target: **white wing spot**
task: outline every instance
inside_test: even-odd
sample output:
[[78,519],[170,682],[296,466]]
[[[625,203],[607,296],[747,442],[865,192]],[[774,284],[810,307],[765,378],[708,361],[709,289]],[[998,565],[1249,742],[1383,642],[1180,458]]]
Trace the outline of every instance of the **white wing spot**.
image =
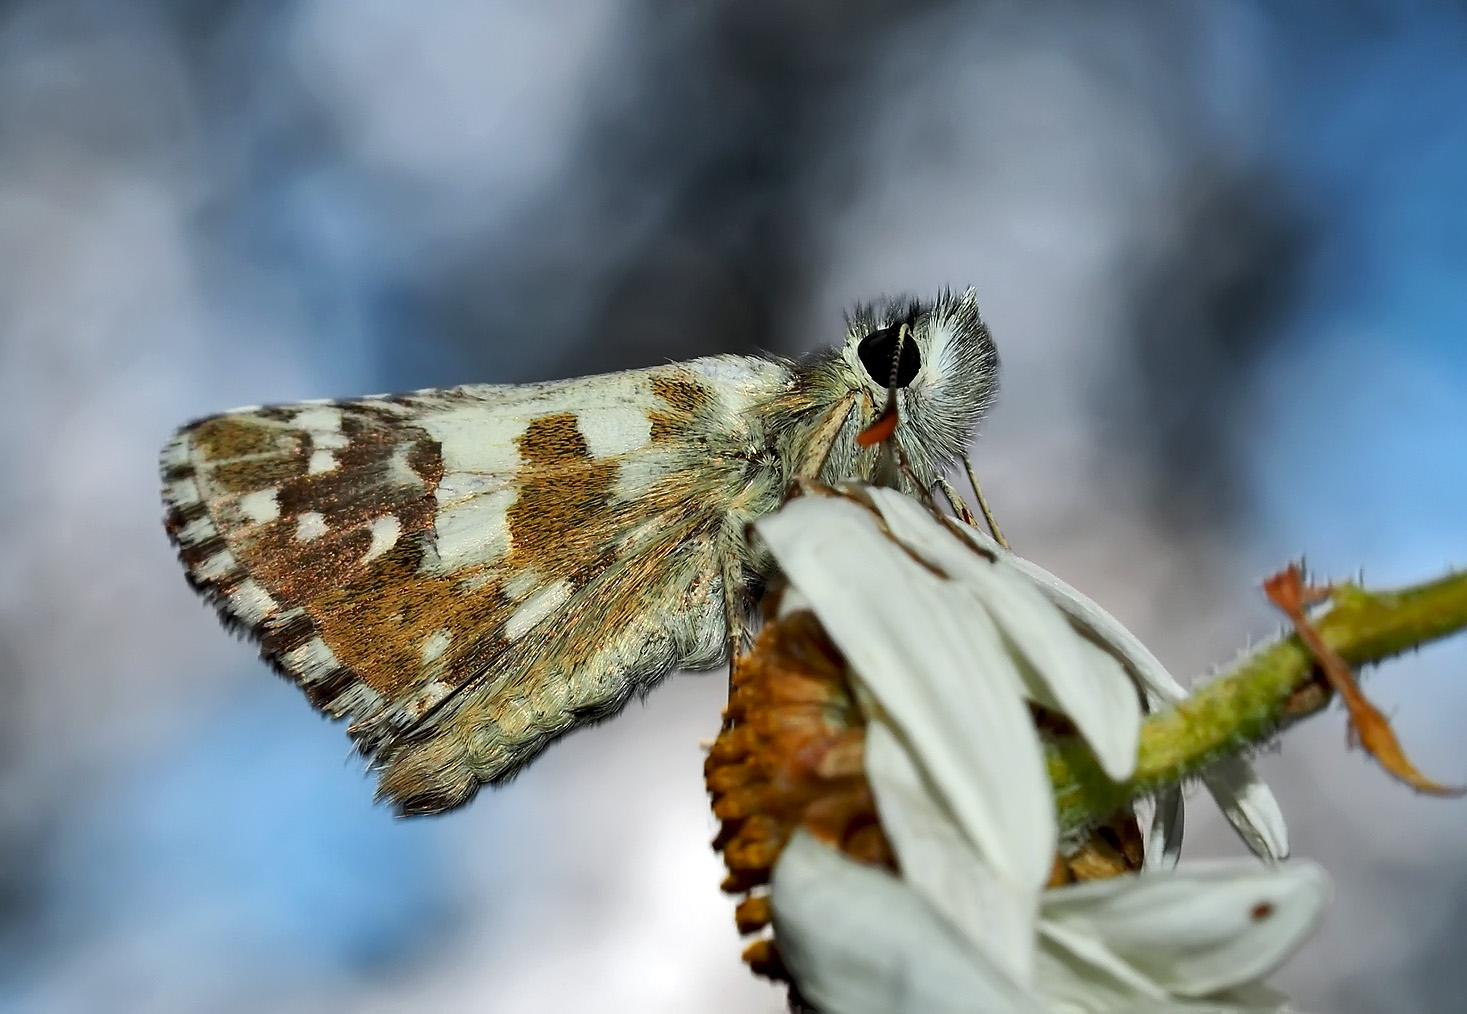
[[204,580],[218,580],[237,569],[237,563],[231,552],[226,549],[218,552],[206,559],[196,570],[196,576]]
[[767,359],[747,356],[723,355],[695,359],[682,364],[700,376],[709,380],[725,393],[762,391],[779,386],[788,378],[789,372],[787,368]]
[[166,494],[169,502],[175,506],[181,507],[188,506],[202,502],[202,498],[195,481],[191,478],[185,478],[171,484],[167,488]]
[[374,519],[369,526],[371,541],[370,546],[362,558],[362,562],[368,562],[388,552],[395,544],[401,533],[402,526],[399,518],[392,514]]
[[296,538],[301,541],[310,541],[324,535],[329,530],[323,513],[313,511],[309,511],[301,514],[297,519]]
[[500,475],[463,472],[444,473],[435,492],[435,498],[440,509],[451,507],[462,501],[504,488],[509,484],[507,478]]
[[442,656],[449,646],[452,640],[452,632],[445,628],[440,628],[425,638],[421,651],[423,662],[428,665]]
[[440,679],[433,679],[427,683],[399,709],[399,714],[405,715],[409,721],[415,720],[449,695],[455,689],[452,685]]
[[571,589],[569,582],[563,580],[553,585],[548,586],[530,596],[506,621],[504,629],[505,637],[511,641],[516,641],[538,623],[559,608],[569,596]]
[[171,439],[164,448],[160,456],[162,468],[179,467],[189,464],[190,458],[189,446],[185,437],[180,434]]
[[350,441],[342,431],[343,414],[339,408],[330,404],[317,404],[301,409],[291,420],[292,425],[309,433],[312,441],[313,451],[308,464],[308,474],[320,474],[332,471],[338,466],[332,451],[346,447]]
[[238,506],[242,514],[253,524],[264,524],[276,520],[280,514],[277,488],[272,487],[242,495],[238,501]]
[[651,422],[646,411],[636,403],[585,409],[577,412],[577,428],[586,441],[589,452],[593,458],[608,458],[626,454],[644,447],[651,441]]
[[205,515],[191,521],[179,531],[177,538],[179,543],[185,546],[196,545],[216,535],[217,530],[211,518]]
[[507,554],[511,543],[507,515],[517,496],[515,489],[501,489],[439,511],[435,522],[436,548],[440,573],[452,573],[466,566],[491,563]]
[[438,441],[446,479],[448,473],[465,472],[504,476],[512,475],[523,464],[515,440],[525,432],[526,420],[497,417],[491,410],[479,404],[449,409],[414,421]]
[[231,611],[241,620],[250,625],[257,625],[280,609],[277,602],[258,582],[246,577],[229,595]]
[[515,573],[504,581],[502,588],[503,595],[507,600],[517,602],[522,600],[538,587],[543,582],[539,573],[533,569],[526,569]]
[[329,647],[318,637],[314,637],[281,656],[281,661],[289,670],[297,675],[302,683],[308,684],[328,675],[340,667],[338,661]]
[[291,423],[294,427],[311,432],[313,435],[340,432],[342,425],[342,415],[339,409],[329,404],[307,406],[292,418]]
[[416,445],[416,441],[405,441],[395,447],[386,467],[386,472],[390,481],[396,485],[422,490],[424,486],[423,479],[408,465],[408,457]]
[[650,450],[643,454],[623,458],[618,462],[616,482],[613,491],[613,498],[620,502],[635,500],[644,496],[659,482],[688,466],[672,453]]

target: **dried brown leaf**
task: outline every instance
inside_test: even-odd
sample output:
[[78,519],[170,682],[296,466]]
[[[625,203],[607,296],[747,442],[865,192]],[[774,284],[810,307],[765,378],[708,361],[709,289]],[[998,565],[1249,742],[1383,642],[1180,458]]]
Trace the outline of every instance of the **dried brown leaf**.
[[1264,581],[1264,590],[1270,601],[1290,618],[1299,637],[1316,661],[1329,684],[1340,696],[1349,713],[1351,746],[1357,743],[1391,775],[1420,792],[1433,795],[1456,796],[1467,794],[1467,788],[1446,786],[1423,775],[1408,759],[1385,715],[1366,698],[1348,664],[1326,643],[1304,613],[1308,606],[1329,597],[1329,588],[1313,588],[1306,585],[1299,567],[1291,566]]

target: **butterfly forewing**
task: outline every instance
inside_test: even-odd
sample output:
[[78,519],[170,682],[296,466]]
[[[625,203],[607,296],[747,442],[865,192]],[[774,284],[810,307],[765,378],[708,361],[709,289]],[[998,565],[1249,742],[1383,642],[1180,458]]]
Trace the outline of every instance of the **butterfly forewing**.
[[748,458],[747,403],[786,383],[782,368],[768,360],[721,358],[579,381],[512,387],[474,386],[391,397],[242,410],[202,420],[182,429],[162,452],[167,526],[193,583],[327,714],[352,717],[357,742],[387,768],[383,788],[407,809],[436,809],[462,801],[478,782],[504,778],[552,737],[588,715],[609,713],[673,666],[707,666],[723,657],[726,636],[722,580],[731,494],[777,498]]

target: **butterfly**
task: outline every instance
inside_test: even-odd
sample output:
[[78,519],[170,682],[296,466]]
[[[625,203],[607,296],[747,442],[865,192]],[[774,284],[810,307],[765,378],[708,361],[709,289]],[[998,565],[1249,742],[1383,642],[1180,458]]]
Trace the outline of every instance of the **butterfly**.
[[773,563],[745,534],[749,523],[777,509],[800,480],[864,479],[924,495],[961,456],[997,392],[998,355],[971,291],[926,302],[900,298],[863,306],[848,316],[844,343],[797,358],[726,355],[580,379],[510,386],[475,385],[355,399],[239,409],[192,422],[177,431],[160,455],[166,527],[192,585],[326,716],[350,719],[349,734],[379,774],[378,794],[405,814],[437,813],[467,802],[481,785],[506,781],[559,735],[614,714],[673,670],[715,668],[736,652]]

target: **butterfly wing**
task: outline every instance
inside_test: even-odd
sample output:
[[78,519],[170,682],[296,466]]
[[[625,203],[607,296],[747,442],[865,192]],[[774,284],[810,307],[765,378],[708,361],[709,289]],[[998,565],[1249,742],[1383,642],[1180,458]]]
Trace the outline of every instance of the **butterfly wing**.
[[195,422],[177,433],[162,453],[166,523],[192,584],[323,712],[352,719],[352,737],[383,768],[382,791],[407,812],[431,812],[462,803],[482,783],[505,779],[556,736],[584,721],[612,713],[675,666],[709,667],[725,656],[723,573],[731,542],[729,518],[753,502],[760,511],[778,501],[777,474],[761,468],[751,450],[765,444],[751,407],[788,385],[785,367],[760,358],[718,357],[685,364],[550,384],[466,387],[356,400],[241,410]]

